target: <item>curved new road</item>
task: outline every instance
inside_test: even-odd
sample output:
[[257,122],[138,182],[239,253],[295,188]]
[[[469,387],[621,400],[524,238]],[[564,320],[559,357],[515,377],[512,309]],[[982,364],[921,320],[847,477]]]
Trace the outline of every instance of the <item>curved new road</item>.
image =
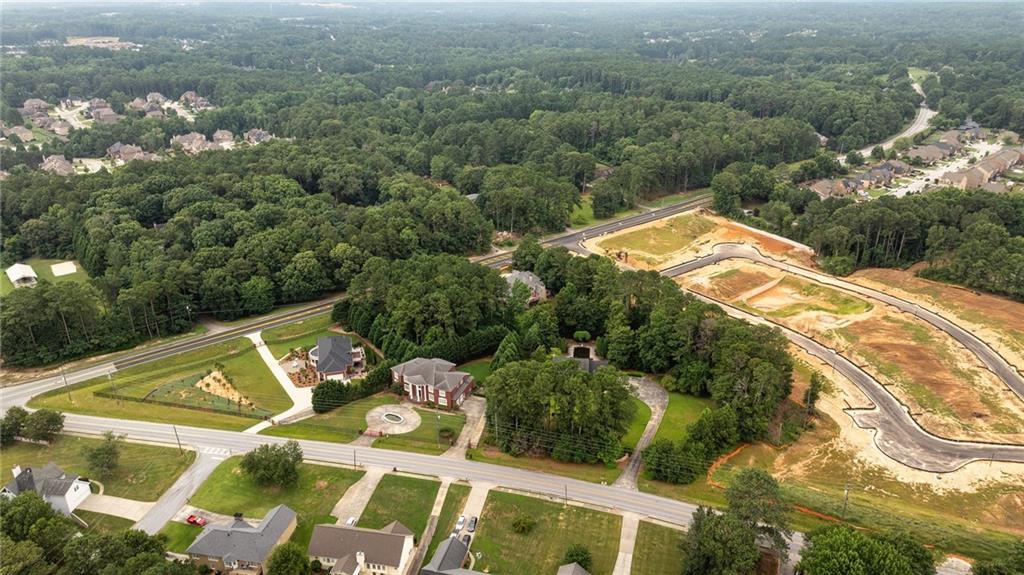
[[[832,366],[861,389],[874,405],[874,409],[847,411],[859,427],[875,430],[874,440],[879,449],[888,456],[905,465],[930,472],[950,472],[974,461],[989,460],[1024,462],[1024,446],[950,440],[936,436],[921,428],[903,405],[880,383],[855,364],[835,351],[800,333],[716,300],[695,293],[701,299],[721,306],[732,316],[754,323],[769,324],[779,328],[790,341]],[[745,259],[880,301],[921,318],[948,334],[977,355],[1007,386],[1024,399],[1024,379],[1018,371],[977,337],[935,313],[885,293],[766,257],[753,247],[739,244],[718,244],[712,254],[662,270],[663,275],[673,277],[732,258]]]

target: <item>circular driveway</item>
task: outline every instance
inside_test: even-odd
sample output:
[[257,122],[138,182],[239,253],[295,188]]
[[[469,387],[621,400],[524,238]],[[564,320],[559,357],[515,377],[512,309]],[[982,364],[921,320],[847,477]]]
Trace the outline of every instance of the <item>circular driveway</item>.
[[[407,406],[395,404],[374,407],[366,415],[367,431],[376,434],[397,435],[411,432],[420,426],[421,420],[419,413]],[[403,420],[400,422],[391,422],[383,416],[390,413],[398,416]]]

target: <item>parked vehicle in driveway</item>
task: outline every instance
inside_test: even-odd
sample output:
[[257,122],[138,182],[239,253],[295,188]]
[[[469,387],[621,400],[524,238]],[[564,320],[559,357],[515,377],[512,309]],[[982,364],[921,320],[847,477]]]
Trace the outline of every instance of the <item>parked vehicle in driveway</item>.
[[462,540],[464,544],[468,547],[471,544],[472,536],[468,533],[463,536]]
[[455,531],[461,531],[462,529],[465,525],[466,521],[466,517],[463,515],[464,516],[460,516],[457,522],[455,527]]
[[199,526],[201,527],[206,525],[208,521],[204,518],[193,514],[187,517],[186,522],[189,524]]
[[477,525],[478,517],[474,516],[472,517],[471,517],[469,521],[467,530],[472,533],[476,531],[475,530]]

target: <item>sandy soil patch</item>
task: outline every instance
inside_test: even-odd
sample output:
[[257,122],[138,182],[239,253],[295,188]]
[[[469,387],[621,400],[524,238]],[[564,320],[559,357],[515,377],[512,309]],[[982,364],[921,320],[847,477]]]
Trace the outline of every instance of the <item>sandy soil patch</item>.
[[244,406],[249,407],[253,407],[253,403],[234,388],[221,371],[215,370],[195,383],[195,387],[214,395],[221,397],[235,403],[239,403]]
[[51,271],[54,277],[59,277],[72,274],[77,271],[76,264],[72,261],[66,261],[51,265]]
[[912,270],[908,271],[888,269],[869,269],[856,272],[847,279],[856,283],[892,294],[903,299],[916,302],[926,308],[949,317],[994,348],[1008,362],[1024,372],[1024,303],[955,286],[932,281],[917,277]]
[[914,418],[929,431],[949,438],[1003,442],[1024,442],[1024,404],[973,354],[947,335],[929,324],[874,300],[855,295],[758,264],[741,260],[730,260],[692,272],[677,280],[683,287],[726,302],[796,330],[840,350],[883,384],[901,401],[909,406]]
[[757,247],[764,254],[798,263],[807,267],[816,268],[811,249],[711,214],[702,209],[658,220],[587,240],[583,243],[584,247],[594,253],[605,255],[634,268],[649,270],[659,270],[711,253],[714,245],[721,243],[741,243]]

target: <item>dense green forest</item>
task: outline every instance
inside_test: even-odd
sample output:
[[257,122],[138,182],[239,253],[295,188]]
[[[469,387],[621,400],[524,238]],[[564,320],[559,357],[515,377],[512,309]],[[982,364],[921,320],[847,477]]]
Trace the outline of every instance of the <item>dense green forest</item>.
[[[1020,45],[988,39],[998,58],[971,49],[982,31],[1011,38],[1014,6],[934,7],[925,14],[914,4],[886,6],[887,18],[851,18],[880,10],[877,5],[824,6],[814,12],[786,6],[660,6],[652,10],[596,5],[583,10],[558,5],[408,6],[376,4],[350,9],[276,5],[130,6],[113,14],[90,6],[63,13],[23,6],[5,7],[2,118],[8,124],[21,122],[16,110],[26,98],[106,98],[119,114],[132,99],[156,90],[172,98],[194,89],[216,107],[198,113],[193,126],[181,118],[142,118],[128,114],[118,123],[71,131],[66,142],[50,138],[38,152],[17,147],[3,151],[2,265],[32,257],[77,259],[93,280],[87,284],[20,290],[5,298],[0,320],[6,336],[2,354],[9,366],[45,364],[189,330],[200,313],[227,320],[345,289],[368,262],[444,253],[462,256],[489,250],[493,231],[548,232],[562,230],[588,191],[600,217],[664,193],[705,187],[730,164],[781,166],[816,157],[814,174],[829,175],[836,166],[820,152],[818,132],[835,151],[861,146],[895,133],[912,117],[921,97],[912,90],[906,67],[919,66],[938,72],[927,87],[948,122],[971,114],[990,125],[1021,129]],[[281,138],[270,143],[117,168],[115,172],[63,178],[32,170],[46,153],[95,158],[118,140],[162,152],[175,134],[265,128]],[[62,46],[66,36],[111,35],[143,45],[136,51]],[[401,336],[418,347],[431,338],[414,330]],[[917,30],[911,43],[901,40],[906,29]]]

